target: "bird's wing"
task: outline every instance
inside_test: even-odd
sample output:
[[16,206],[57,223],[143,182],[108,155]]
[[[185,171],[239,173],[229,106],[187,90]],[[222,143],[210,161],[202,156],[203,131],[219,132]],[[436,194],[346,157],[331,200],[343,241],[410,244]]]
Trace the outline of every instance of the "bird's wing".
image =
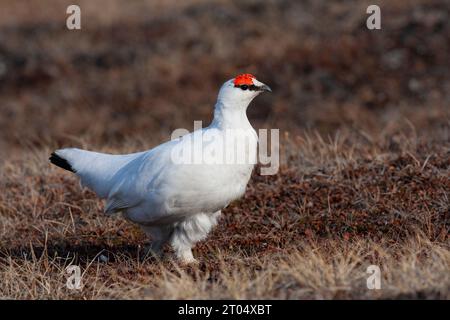
[[128,202],[124,199],[123,199],[116,197],[112,197],[107,200],[107,202],[104,211],[106,214],[110,214],[116,212],[126,209],[130,208],[136,205],[137,203]]
[[185,164],[176,163],[173,157],[179,149],[185,147],[189,149],[192,145],[193,133],[178,139],[167,142],[135,158],[117,172],[112,179],[114,184],[108,197],[106,211],[111,212],[134,208],[139,209],[144,216],[141,220],[151,220],[156,218],[160,215],[171,214],[193,214],[201,212],[215,212],[232,201],[235,195],[241,193],[243,190],[228,190],[235,187],[235,177],[225,169],[230,167],[225,165]]
[[163,174],[171,167],[170,152],[172,147],[177,141],[169,141],[141,154],[134,158],[116,172],[110,179],[112,186],[109,192],[105,209],[105,213],[111,213],[128,209],[136,206],[147,199],[151,199],[157,192],[155,192],[164,182]]

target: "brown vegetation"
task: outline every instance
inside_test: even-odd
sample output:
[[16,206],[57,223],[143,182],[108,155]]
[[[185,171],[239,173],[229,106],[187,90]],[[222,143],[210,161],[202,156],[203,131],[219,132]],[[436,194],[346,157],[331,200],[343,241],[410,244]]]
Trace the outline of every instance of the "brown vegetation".
[[[318,1],[188,1],[184,3],[140,1],[124,4],[114,1],[83,2],[83,30],[71,32],[64,29],[65,1],[48,1],[48,9],[31,16],[27,7],[0,0],[0,242],[0,297],[33,299],[164,298],[263,298],[291,299],[376,298],[450,298],[450,253],[449,248],[450,208],[450,83],[448,57],[450,42],[449,8],[444,1],[415,1],[382,2],[382,31],[371,32],[364,27],[366,2],[347,3]],[[47,163],[48,154],[57,147],[72,146],[122,153],[146,149],[166,140],[175,127],[193,128],[193,120],[210,121],[216,91],[223,81],[243,71],[251,72],[274,89],[274,94],[259,97],[249,109],[249,119],[258,128],[281,128],[281,167],[277,176],[260,176],[256,170],[245,197],[225,209],[220,223],[207,240],[196,245],[195,254],[200,260],[199,267],[184,267],[168,259],[158,261],[143,255],[146,238],[138,228],[119,217],[113,218],[102,215],[103,205],[92,192],[80,188],[74,176]],[[80,291],[67,289],[65,267],[72,263],[82,267],[84,288]],[[367,267],[373,264],[381,267],[382,290],[366,289]],[[29,1],[28,6],[39,6],[39,1]]]

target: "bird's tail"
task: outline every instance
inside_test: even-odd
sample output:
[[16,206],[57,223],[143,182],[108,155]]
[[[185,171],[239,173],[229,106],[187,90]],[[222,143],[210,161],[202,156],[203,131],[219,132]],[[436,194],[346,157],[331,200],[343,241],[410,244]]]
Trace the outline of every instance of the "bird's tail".
[[92,167],[95,163],[96,158],[101,154],[75,148],[58,149],[52,153],[49,159],[51,163],[59,167],[77,174],[86,171],[90,171],[89,167]]
[[113,181],[113,176],[125,165],[140,154],[119,155],[115,155],[95,152],[73,148],[59,149],[52,153],[49,159],[51,163],[66,170],[73,172],[80,178],[82,185],[87,187],[94,191],[99,197],[103,198],[107,197],[112,187]]
[[68,161],[57,154],[55,153],[57,152],[53,152],[50,157],[49,159],[51,163],[59,167],[72,172],[76,173],[75,169],[72,166]]

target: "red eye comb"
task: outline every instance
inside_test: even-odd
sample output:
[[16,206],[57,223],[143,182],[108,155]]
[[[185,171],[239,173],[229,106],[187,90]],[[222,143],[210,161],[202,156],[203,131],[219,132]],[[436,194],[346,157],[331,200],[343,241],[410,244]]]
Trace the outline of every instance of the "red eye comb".
[[253,85],[253,79],[255,79],[255,77],[251,74],[242,74],[240,75],[239,75],[235,78],[233,83],[237,86],[244,85]]

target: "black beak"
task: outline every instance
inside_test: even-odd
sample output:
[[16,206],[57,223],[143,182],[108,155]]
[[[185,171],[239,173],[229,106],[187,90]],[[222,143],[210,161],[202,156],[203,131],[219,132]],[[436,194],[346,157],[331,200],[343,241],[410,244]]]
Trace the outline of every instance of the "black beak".
[[259,86],[259,91],[265,92],[264,91],[268,92],[272,92],[271,88],[268,86],[264,84],[261,86]]

